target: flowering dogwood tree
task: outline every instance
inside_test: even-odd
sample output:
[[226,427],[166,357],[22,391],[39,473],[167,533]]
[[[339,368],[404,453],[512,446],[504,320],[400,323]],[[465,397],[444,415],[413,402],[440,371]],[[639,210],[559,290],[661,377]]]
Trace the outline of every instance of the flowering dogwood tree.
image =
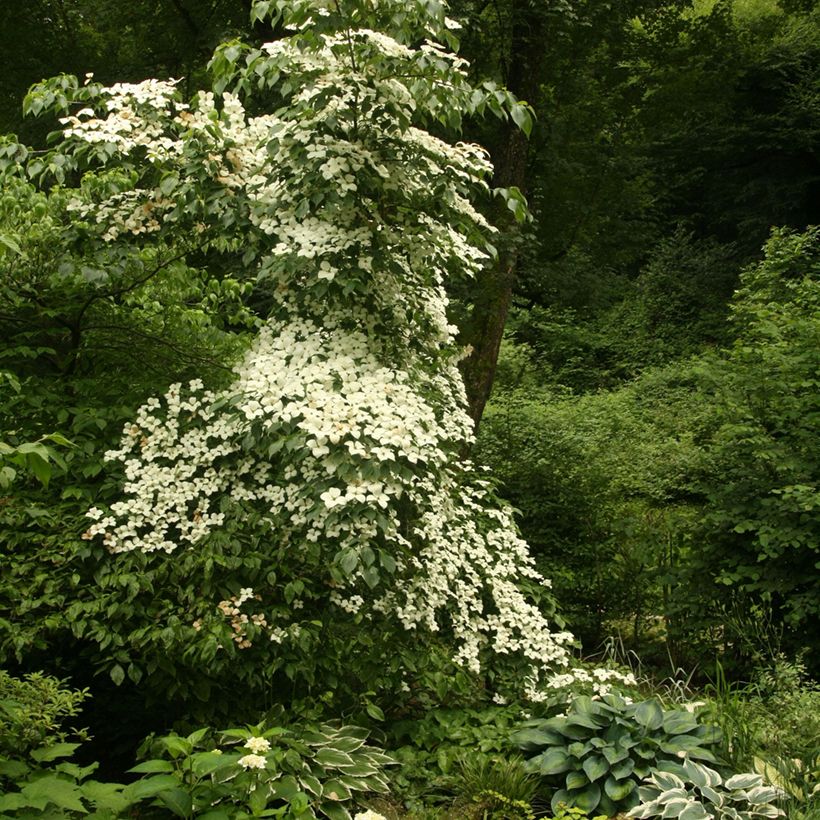
[[210,392],[201,381],[175,386],[143,406],[108,459],[121,465],[125,479],[122,498],[106,509],[92,508],[87,539],[101,538],[111,553],[166,553],[168,562],[181,552],[203,551],[226,529],[254,542],[271,572],[252,584],[238,567],[235,594],[205,603],[190,629],[205,634],[215,621],[229,622],[236,649],[283,650],[316,624],[351,622],[363,630],[393,629],[446,637],[454,662],[473,672],[504,669],[534,698],[550,683],[565,685],[570,633],[553,630],[530,594],[549,583],[539,576],[507,508],[497,502],[482,473],[462,457],[473,436],[457,360],[463,355],[448,317],[447,280],[474,275],[492,254],[491,228],[472,203],[487,192],[491,167],[484,150],[472,144],[444,142],[426,128],[458,128],[463,117],[490,111],[529,127],[529,110],[501,88],[469,83],[465,62],[454,54],[456,25],[438,0],[258,0],[252,14],[283,23],[290,36],[255,49],[237,42],[222,45],[213,58],[214,90],[183,103],[172,80],[102,86],[59,79],[32,91],[27,104],[33,111],[67,100],[84,106],[63,119],[65,160],[120,169],[81,187],[71,207],[90,233],[103,243],[177,243],[229,253],[268,297],[269,309],[229,388]]

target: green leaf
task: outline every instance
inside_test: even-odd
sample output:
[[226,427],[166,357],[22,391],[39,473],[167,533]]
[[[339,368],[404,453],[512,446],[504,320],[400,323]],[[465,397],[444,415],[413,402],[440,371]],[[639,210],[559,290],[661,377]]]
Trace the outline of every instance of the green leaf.
[[611,767],[611,773],[614,778],[620,780],[630,776],[635,768],[635,762],[629,758],[618,763]]
[[629,757],[628,753],[625,749],[608,746],[601,749],[601,752],[609,764],[613,766],[618,763],[625,760]]
[[586,812],[587,814],[591,814],[598,805],[601,798],[601,787],[596,783],[592,783],[581,791],[576,793],[571,793],[571,805],[574,805]]
[[79,743],[57,743],[51,745],[38,748],[34,750],[30,753],[32,758],[40,763],[49,762],[62,757],[70,757],[80,745]]
[[324,766],[337,767],[345,767],[354,765],[353,759],[347,754],[331,748],[323,747],[318,750],[315,757],[316,761]]
[[712,815],[708,813],[704,807],[697,803],[689,803],[678,816],[678,820],[712,820]]
[[118,814],[124,811],[131,803],[124,793],[125,788],[122,784],[93,781],[87,781],[80,786],[82,794],[99,810],[108,810]]
[[59,807],[64,809],[86,813],[87,811],[81,799],[82,794],[77,785],[56,775],[47,775],[32,782],[25,784],[21,790],[22,794],[29,800],[45,800]]
[[567,789],[571,790],[581,788],[587,785],[589,782],[587,775],[582,771],[576,771],[572,771],[567,774],[565,784]]
[[604,757],[595,755],[588,758],[583,762],[583,769],[590,781],[593,782],[609,772],[610,766]]
[[320,805],[319,811],[323,814],[330,820],[351,820],[351,816],[347,809],[340,803],[328,802],[322,802]]
[[116,664],[110,669],[109,674],[114,684],[118,686],[122,684],[125,678],[125,671],[120,664]]
[[0,759],[0,775],[8,778],[12,780],[18,780],[25,776],[29,771],[30,767],[22,761]]
[[554,748],[546,751],[541,755],[533,760],[533,763],[538,762],[538,771],[543,775],[550,775],[561,774],[568,771],[573,768],[573,761],[562,749]]
[[746,795],[748,802],[755,805],[771,803],[778,799],[778,791],[770,786],[760,785],[747,790]]
[[179,787],[160,792],[158,796],[163,804],[178,817],[186,818],[190,816],[192,811],[192,799],[190,794]]
[[763,779],[761,775],[752,773],[741,773],[733,776],[726,780],[724,784],[726,788],[730,790],[743,789],[749,789],[759,786],[763,783]]
[[657,701],[653,700],[644,701],[637,705],[634,716],[637,722],[649,730],[655,730],[660,728],[663,723],[663,710]]
[[200,752],[191,756],[190,763],[195,774],[199,777],[209,775],[221,768],[229,764],[229,760],[226,761],[226,755],[214,751]]
[[519,748],[525,751],[534,751],[546,746],[564,745],[564,737],[557,731],[534,727],[520,730],[514,733],[511,737],[512,742]]
[[384,713],[381,708],[371,702],[367,702],[366,707],[366,711],[369,716],[375,720],[380,721],[384,721],[385,717]]
[[339,779],[329,779],[323,783],[323,798],[335,801],[345,801],[351,799],[351,792]]
[[664,715],[662,724],[664,732],[673,735],[686,733],[695,730],[698,725],[697,721],[691,713],[680,710],[669,712]]
[[522,103],[515,103],[511,109],[511,115],[514,122],[523,132],[528,137],[531,135],[533,123],[532,115],[527,105]]
[[127,786],[126,791],[128,797],[134,800],[141,800],[155,797],[162,792],[179,787],[179,780],[176,776],[169,774],[159,774],[152,777],[144,778]]
[[130,773],[139,773],[146,774],[166,772],[173,772],[174,768],[173,764],[169,761],[156,759],[152,759],[138,764],[127,770]]
[[620,802],[622,800],[633,791],[636,785],[634,781],[630,779],[624,780],[617,780],[614,776],[609,776],[604,783],[604,788],[605,792],[609,798],[616,802]]

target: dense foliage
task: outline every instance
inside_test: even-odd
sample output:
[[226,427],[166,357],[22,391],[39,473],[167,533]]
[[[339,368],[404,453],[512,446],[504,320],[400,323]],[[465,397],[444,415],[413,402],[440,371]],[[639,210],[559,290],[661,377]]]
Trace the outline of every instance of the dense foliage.
[[[815,820],[820,802],[818,403],[820,388],[820,166],[817,159],[820,8],[813,0],[620,0],[608,3],[452,0],[257,0],[253,2],[40,0],[0,10],[0,406],[0,667],[0,815],[12,817],[328,817],[499,820],[608,816],[775,817]],[[572,660],[573,649],[630,666],[636,677]]]

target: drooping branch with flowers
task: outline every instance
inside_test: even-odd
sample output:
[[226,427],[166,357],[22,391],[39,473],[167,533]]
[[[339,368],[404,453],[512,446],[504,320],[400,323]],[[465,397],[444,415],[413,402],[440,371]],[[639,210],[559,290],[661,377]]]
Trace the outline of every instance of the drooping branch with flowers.
[[[497,502],[485,476],[463,457],[473,435],[457,361],[463,354],[448,316],[447,281],[473,276],[492,254],[492,229],[472,202],[487,194],[491,166],[483,149],[468,143],[449,144],[425,129],[435,124],[458,129],[462,118],[491,111],[528,127],[529,109],[493,84],[471,85],[443,5],[422,0],[261,0],[253,14],[282,22],[292,35],[255,49],[235,42],[220,47],[212,61],[215,89],[184,104],[172,80],[103,87],[91,83],[71,89],[84,108],[64,118],[64,152],[72,161],[126,169],[115,189],[83,188],[71,208],[104,243],[187,241],[229,253],[268,296],[269,309],[229,388],[210,392],[200,381],[171,386],[164,397],[149,400],[126,427],[119,448],[107,454],[124,472],[123,496],[108,509],[91,509],[87,538],[101,538],[111,553],[198,550],[224,527],[253,526],[280,586],[290,585],[290,603],[362,623],[368,630],[388,622],[410,631],[447,635],[455,662],[474,672],[509,661],[528,696],[538,698],[546,685],[566,685],[571,634],[554,629],[524,589],[546,586],[518,534],[510,510]],[[288,619],[242,614],[242,605],[277,597],[276,590],[243,589],[241,597],[220,611],[232,620],[240,649],[262,636],[273,649],[299,635],[299,608]],[[32,108],[47,90],[45,86],[28,98]]]

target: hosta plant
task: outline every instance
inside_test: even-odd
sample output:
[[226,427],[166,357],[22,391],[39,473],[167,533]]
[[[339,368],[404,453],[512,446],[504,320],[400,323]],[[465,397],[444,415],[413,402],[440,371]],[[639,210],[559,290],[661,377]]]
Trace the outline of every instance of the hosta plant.
[[357,727],[323,724],[317,728],[297,731],[282,727],[242,729],[232,729],[217,733],[205,727],[185,737],[174,735],[148,740],[146,752],[155,756],[130,770],[146,776],[129,788],[131,796],[152,802],[163,818],[168,812],[184,818],[202,817],[211,820],[234,820],[255,816],[290,818],[327,818],[331,820],[349,820],[357,802],[355,795],[388,792],[388,786],[382,768],[395,762],[379,750],[365,743],[367,732]]
[[663,762],[678,761],[682,755],[714,762],[714,757],[709,748],[719,740],[720,734],[716,727],[701,725],[693,714],[683,709],[665,710],[656,699],[633,703],[615,694],[609,694],[598,700],[585,696],[574,698],[565,715],[527,721],[512,739],[529,757],[526,767],[542,776],[547,785],[554,790],[552,801],[553,812],[561,802],[589,813],[597,811],[611,815],[638,805],[637,785]]
[[752,820],[756,818],[777,818],[785,814],[772,803],[779,798],[779,791],[766,783],[761,775],[751,773],[737,774],[724,780],[718,772],[706,766],[687,759],[682,765],[675,767],[678,771],[657,771],[652,773],[638,791],[642,803],[627,814],[632,818],[676,818],[680,820],[713,820],[717,818],[730,818],[734,820]]

